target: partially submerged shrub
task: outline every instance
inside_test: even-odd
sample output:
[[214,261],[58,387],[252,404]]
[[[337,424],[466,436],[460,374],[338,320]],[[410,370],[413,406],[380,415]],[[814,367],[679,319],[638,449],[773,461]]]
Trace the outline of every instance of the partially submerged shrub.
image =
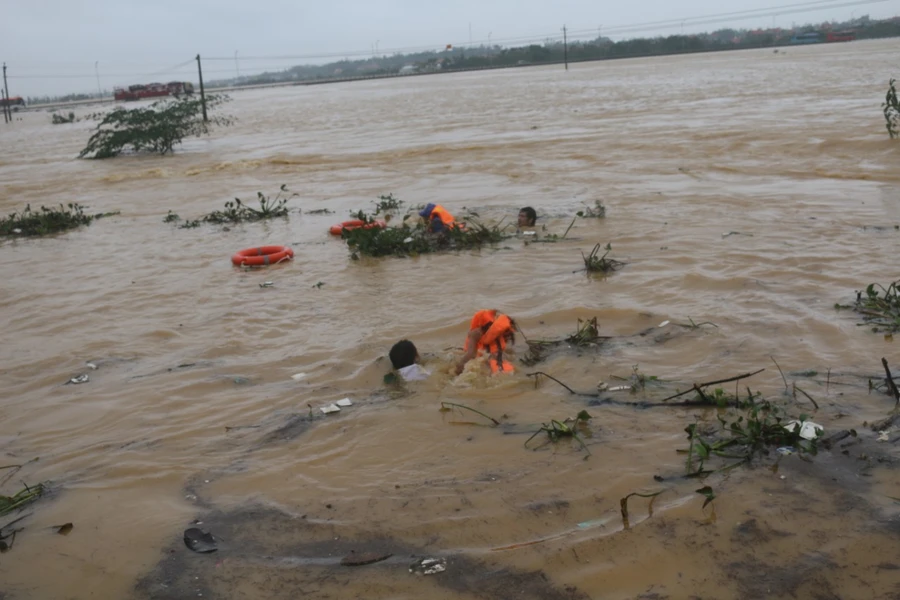
[[[88,142],[87,146],[79,153],[79,158],[110,158],[118,155],[127,149],[136,152],[167,154],[186,137],[209,134],[213,126],[228,126],[233,120],[228,117],[210,117],[208,122],[203,122],[201,99],[185,96],[177,99],[157,101],[145,108],[117,108],[105,115]],[[206,100],[208,113],[230,99],[226,95],[209,95]]]
[[598,242],[587,257],[582,253],[583,260],[585,265],[584,270],[589,273],[594,272],[608,273],[613,272],[623,267],[625,263],[607,257],[611,249],[611,244],[608,243],[605,247],[605,252],[602,256],[598,256],[601,246]]
[[892,332],[900,331],[900,279],[891,283],[886,287],[876,283],[869,284],[865,291],[857,291],[857,300],[852,306],[836,304],[835,309],[845,309],[850,308],[861,314],[865,325],[874,325],[874,331],[878,332],[880,327],[883,331]]
[[375,215],[382,213],[397,212],[405,202],[393,197],[393,194],[389,193],[388,195],[379,196],[379,200],[375,202],[376,206]]
[[600,200],[596,200],[594,206],[595,207],[586,206],[585,210],[576,212],[577,216],[585,218],[605,218],[606,214],[606,208]]
[[0,221],[0,235],[5,236],[19,235],[24,236],[40,236],[59,232],[90,224],[92,220],[102,215],[88,215],[84,213],[84,207],[76,203],[70,203],[64,206],[60,204],[58,209],[41,206],[40,211],[32,210],[30,204],[21,212],[15,212]]
[[886,125],[890,138],[900,137],[900,105],[895,87],[895,79],[890,79],[889,84],[889,88],[886,94],[885,102],[882,105],[884,116],[886,121]]
[[[274,198],[265,196],[262,192],[256,192],[259,203],[259,210],[243,203],[239,198],[225,202],[224,210],[214,211],[196,220],[188,220],[181,224],[179,228],[197,228],[201,223],[224,224],[247,222],[252,222],[277,218],[287,217],[289,213],[287,202],[297,194],[289,191],[286,185],[282,185]],[[162,222],[173,223],[180,220],[180,216],[170,210]],[[281,194],[290,194],[288,197]]]
[[[374,257],[387,256],[408,256],[445,251],[454,251],[480,248],[485,245],[494,244],[510,237],[498,225],[488,226],[476,221],[468,214],[463,226],[450,227],[439,233],[431,233],[423,223],[409,224],[411,213],[406,213],[400,227],[362,227],[343,231],[342,235],[351,251],[351,257],[355,259],[361,255]],[[374,223],[376,219],[362,211],[350,212],[353,218],[369,223]],[[396,202],[397,208],[403,203],[390,196],[381,196],[382,203],[387,197]]]
[[69,112],[67,116],[63,115],[59,113],[54,113],[51,120],[53,124],[62,124],[73,123],[76,121],[75,112]]

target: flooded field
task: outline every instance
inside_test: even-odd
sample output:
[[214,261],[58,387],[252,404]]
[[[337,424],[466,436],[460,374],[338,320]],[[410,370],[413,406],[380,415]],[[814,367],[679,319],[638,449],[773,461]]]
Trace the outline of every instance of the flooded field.
[[[833,305],[851,303],[866,284],[900,279],[900,142],[888,140],[879,104],[897,67],[898,39],[808,47],[631,60],[351,83],[235,92],[225,108],[237,124],[186,144],[174,155],[76,161],[93,123],[52,125],[47,112],[31,112],[0,132],[0,212],[76,201],[94,212],[122,212],[61,236],[0,241],[2,360],[0,367],[0,465],[27,463],[0,491],[11,495],[26,483],[49,482],[52,493],[31,506],[12,550],[0,556],[0,598],[542,598],[900,598],[900,434],[880,435],[867,425],[890,414],[894,400],[867,385],[883,375],[882,356],[900,373],[900,345]],[[687,425],[713,429],[729,411],[685,407],[637,408],[601,401],[656,401],[693,385],[764,369],[738,384],[822,425],[826,436],[847,428],[858,433],[813,457],[774,455],[704,479],[686,478]],[[388,192],[412,206],[436,201],[458,215],[474,209],[485,223],[513,220],[521,206],[535,206],[541,235],[564,233],[576,212],[601,200],[606,219],[578,219],[564,241],[531,245],[518,237],[482,251],[356,261],[327,228]],[[494,307],[516,318],[529,339],[563,338],[594,316],[608,341],[595,348],[558,348],[532,368],[519,363],[514,376],[451,375],[474,311]],[[162,221],[169,210],[191,219],[221,208],[227,200],[275,193],[283,183],[296,194],[288,221],[182,229]],[[415,341],[433,377],[398,388],[383,384],[389,347],[403,337]],[[591,456],[571,440],[523,445],[541,423],[572,417],[585,408],[593,417],[583,435]],[[235,269],[228,258],[238,249],[269,244],[290,244],[296,260],[260,271]],[[625,268],[605,278],[575,272],[595,243],[608,244]],[[192,525],[211,531],[220,541],[215,554],[190,553],[181,536]],[[597,392],[598,381],[618,386],[636,371],[665,381],[635,392]],[[408,566],[421,556],[446,560],[444,573],[414,576]],[[473,413],[440,413],[441,401],[471,406],[503,422],[499,428]],[[388,559],[359,567],[340,566],[341,558],[371,552]],[[525,376],[535,370],[549,373],[583,395]],[[318,408],[347,396],[354,406],[325,417]],[[622,520],[620,500],[634,491],[656,498],[630,497],[628,527]],[[818,402],[783,394],[796,383]],[[63,385],[81,372],[91,376],[86,384]],[[697,490],[706,485],[716,494],[711,504]],[[50,527],[73,522],[67,537]]]

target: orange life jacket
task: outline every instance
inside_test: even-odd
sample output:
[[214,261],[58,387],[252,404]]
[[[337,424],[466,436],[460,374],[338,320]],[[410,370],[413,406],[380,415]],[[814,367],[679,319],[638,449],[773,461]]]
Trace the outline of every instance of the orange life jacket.
[[433,209],[429,218],[429,224],[436,218],[439,218],[445,228],[449,228],[453,226],[455,222],[454,216],[443,207],[437,204]]
[[[514,371],[513,365],[508,361],[503,359],[502,354],[507,345],[507,341],[513,339],[514,330],[512,320],[507,316],[494,310],[481,310],[474,315],[469,329],[482,329],[482,334],[477,343],[477,350],[486,351],[492,355],[489,362],[493,373]],[[469,341],[467,337],[466,344],[467,351]]]

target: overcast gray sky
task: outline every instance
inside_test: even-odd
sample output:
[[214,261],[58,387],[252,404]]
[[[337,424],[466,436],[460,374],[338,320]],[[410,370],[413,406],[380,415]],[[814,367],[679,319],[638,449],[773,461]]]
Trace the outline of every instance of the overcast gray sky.
[[[10,94],[24,96],[97,90],[96,71],[104,89],[154,80],[196,79],[195,65],[172,68],[202,54],[205,80],[234,76],[236,51],[241,74],[280,69],[296,64],[369,56],[376,46],[380,53],[461,46],[491,42],[505,46],[520,45],[558,35],[564,23],[577,39],[595,38],[599,32],[613,39],[701,32],[724,28],[782,27],[869,15],[872,19],[900,16],[900,0],[655,0],[608,1],[586,0],[459,0],[438,3],[421,0],[331,0],[296,2],[285,0],[3,0],[0,16],[0,59],[8,64]],[[230,60],[213,61],[214,56]]]

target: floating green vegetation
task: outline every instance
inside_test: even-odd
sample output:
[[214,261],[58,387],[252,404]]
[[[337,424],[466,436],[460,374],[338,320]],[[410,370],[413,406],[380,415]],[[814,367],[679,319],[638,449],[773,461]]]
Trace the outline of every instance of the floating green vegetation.
[[759,457],[768,455],[771,447],[785,448],[792,452],[816,454],[818,441],[823,429],[812,426],[816,435],[811,440],[801,435],[809,416],[801,414],[797,420],[790,419],[784,408],[768,400],[760,400],[760,396],[747,390],[748,398],[743,402],[717,387],[713,392],[702,394],[705,399],[721,406],[733,406],[728,411],[717,415],[720,426],[719,430],[699,427],[696,422],[685,427],[690,447],[683,452],[687,453],[686,468],[688,476],[701,477],[716,471],[704,469],[707,461],[718,458],[735,461],[715,470],[721,471],[730,469]]
[[96,219],[119,214],[118,212],[102,213],[90,215],[84,213],[84,207],[76,203],[70,203],[66,205],[60,204],[59,208],[42,206],[39,211],[32,210],[30,204],[21,212],[14,212],[0,220],[0,236],[41,236],[57,233],[89,224]]
[[[98,159],[114,157],[129,149],[134,153],[147,152],[165,155],[170,152],[186,137],[208,135],[213,127],[230,125],[234,119],[222,116],[210,117],[207,122],[202,119],[203,105],[200,98],[183,97],[173,100],[168,99],[155,102],[146,108],[117,108],[105,114],[85,147],[79,154],[79,158],[93,158]],[[211,95],[206,97],[206,111],[212,111],[230,99],[225,95]]]
[[588,206],[583,210],[576,213],[577,217],[588,218],[605,218],[606,214],[606,208],[600,200],[596,200],[593,207]]
[[886,288],[878,283],[869,284],[865,291],[857,291],[857,298],[853,305],[834,304],[836,309],[851,309],[862,315],[863,325],[872,325],[874,332],[882,331],[891,333],[900,331],[900,279],[889,284]]
[[[361,256],[377,257],[388,256],[411,256],[446,251],[456,251],[481,248],[486,245],[495,244],[511,236],[497,225],[487,226],[477,221],[470,215],[466,216],[465,225],[450,227],[438,233],[429,232],[423,223],[409,224],[411,213],[407,213],[402,219],[402,225],[395,227],[386,227],[374,226],[377,219],[361,210],[351,212],[352,217],[371,225],[343,231],[342,236],[346,241],[351,252],[351,258],[357,259]],[[392,201],[399,202],[391,197]]]
[[555,443],[564,438],[571,438],[578,442],[581,448],[587,452],[584,461],[591,455],[590,451],[578,433],[579,429],[586,430],[588,421],[593,418],[586,410],[582,410],[573,418],[567,418],[563,421],[555,420],[550,420],[549,423],[543,423],[539,430],[526,440],[524,444],[527,449],[529,442],[541,433],[546,433],[548,437],[548,443]]
[[609,339],[609,336],[600,336],[597,316],[587,320],[577,319],[577,328],[575,333],[563,339],[549,340],[526,340],[528,350],[522,359],[522,363],[529,367],[545,360],[551,351],[563,345],[573,346],[578,348],[597,347],[604,341]]
[[[282,185],[275,198],[266,196],[261,192],[257,192],[257,198],[259,202],[259,209],[251,207],[238,198],[225,202],[224,210],[212,212],[198,219],[185,221],[178,227],[185,229],[199,227],[202,223],[221,224],[230,224],[246,222],[252,222],[287,217],[290,212],[287,204],[290,199],[299,195],[289,191],[286,185]],[[164,223],[174,223],[181,220],[180,216],[170,210],[163,220]]]
[[632,368],[632,374],[628,377],[613,376],[610,378],[625,382],[630,388],[632,393],[636,393],[645,389],[650,384],[656,384],[661,382],[657,376],[647,375],[639,370],[639,365],[634,365]]
[[0,516],[4,516],[37,500],[45,493],[46,489],[43,484],[38,484],[30,487],[24,484],[25,488],[12,496],[8,496],[0,495]]
[[890,138],[900,137],[900,105],[895,87],[895,81],[892,77],[889,82],[889,87],[885,97],[885,101],[882,105],[884,116],[886,121],[886,125]]
[[605,252],[602,256],[598,256],[601,244],[597,243],[587,257],[582,253],[582,257],[585,265],[583,270],[589,273],[599,272],[604,274],[613,272],[623,267],[625,263],[619,261],[611,258],[607,258],[611,250],[611,244],[608,243],[605,247]]
[[405,202],[394,197],[392,193],[379,196],[379,200],[375,201],[376,209],[374,214],[397,212]]

